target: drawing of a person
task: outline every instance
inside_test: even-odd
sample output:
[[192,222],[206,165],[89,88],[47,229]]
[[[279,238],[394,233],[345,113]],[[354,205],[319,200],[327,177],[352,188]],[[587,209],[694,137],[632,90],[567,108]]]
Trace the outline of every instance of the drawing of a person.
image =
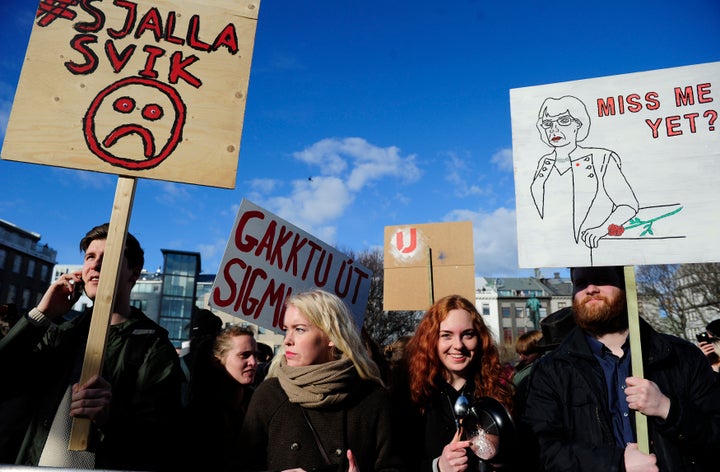
[[[578,144],[588,137],[590,129],[590,117],[583,102],[574,96],[564,96],[560,98],[546,98],[539,111],[536,126],[543,142],[552,148],[551,152],[542,156],[538,162],[530,188],[533,201],[541,219],[560,225],[560,229],[573,236],[574,245],[589,248],[592,262],[592,249],[597,248],[600,240],[627,222],[638,213],[639,204],[634,192],[623,173],[619,156],[612,150],[601,148],[583,147]],[[566,214],[573,214],[569,221]]]

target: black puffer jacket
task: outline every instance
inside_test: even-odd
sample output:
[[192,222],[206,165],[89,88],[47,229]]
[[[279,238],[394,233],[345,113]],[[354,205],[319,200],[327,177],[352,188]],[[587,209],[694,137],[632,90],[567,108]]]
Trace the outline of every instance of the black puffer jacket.
[[[612,422],[607,407],[607,394],[602,369],[592,354],[582,331],[576,327],[559,347],[539,360],[532,372],[523,424],[529,430],[539,452],[540,470],[598,472],[624,471],[624,449],[615,445],[612,429]],[[710,452],[720,447],[720,386],[702,352],[694,345],[675,337],[657,333],[641,319],[641,334],[645,377],[656,383],[662,392],[672,400],[668,418],[664,421],[654,417],[648,417],[650,449],[657,457],[657,464],[661,472],[717,471],[717,462],[710,463]]]

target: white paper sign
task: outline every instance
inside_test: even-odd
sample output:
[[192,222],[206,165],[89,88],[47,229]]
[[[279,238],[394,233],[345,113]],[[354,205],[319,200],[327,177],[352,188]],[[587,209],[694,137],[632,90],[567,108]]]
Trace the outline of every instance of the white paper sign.
[[705,262],[720,260],[720,224],[716,210],[720,201],[720,122],[718,116],[720,93],[720,62],[510,90],[516,194],[519,266],[524,268],[545,267],[624,265]]
[[358,327],[362,327],[372,278],[371,271],[325,243],[275,215],[248,201],[243,199],[212,289],[209,304],[216,309],[266,328],[277,331],[283,327],[284,303],[291,294],[319,288],[337,295],[350,307]]

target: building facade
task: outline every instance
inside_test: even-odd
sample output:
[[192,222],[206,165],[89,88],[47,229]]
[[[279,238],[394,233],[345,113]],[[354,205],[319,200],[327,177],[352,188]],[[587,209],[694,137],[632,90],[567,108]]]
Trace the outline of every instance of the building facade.
[[57,251],[44,244],[40,243],[41,235],[20,228],[11,223],[0,219],[0,303],[14,303],[17,307],[19,313],[25,313],[37,304],[49,286],[52,280],[53,267],[56,261]]
[[155,273],[143,271],[131,292],[131,304],[140,309],[149,317],[168,330],[171,342],[177,347],[181,347],[183,342],[189,340],[192,316],[193,312],[198,309],[206,309],[211,311],[221,319],[224,326],[235,324],[251,327],[257,333],[256,340],[267,344],[277,351],[282,344],[284,336],[211,308],[208,302],[216,274],[200,274],[201,258],[199,253],[193,252],[162,249],[164,265]]
[[520,336],[534,329],[539,329],[539,322],[548,315],[562,308],[572,304],[572,285],[569,279],[560,277],[560,273],[555,273],[553,278],[545,279],[538,274],[534,277],[508,277],[502,278],[476,277],[476,307],[493,334],[501,352],[502,358],[509,359],[515,355],[515,344]]

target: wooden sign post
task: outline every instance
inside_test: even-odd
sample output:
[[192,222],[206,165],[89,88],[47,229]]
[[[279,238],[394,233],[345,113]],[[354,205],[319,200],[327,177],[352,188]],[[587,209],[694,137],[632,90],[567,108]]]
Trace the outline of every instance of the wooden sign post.
[[[640,378],[644,378],[644,373],[639,324],[639,313],[637,297],[637,288],[635,276],[635,270],[633,266],[625,266],[624,268],[626,299],[626,303],[628,315],[629,333],[630,349],[632,354],[631,363],[632,375]],[[649,453],[649,435],[647,417],[638,411],[635,412],[637,442],[638,447],[642,452]]]
[[[115,297],[121,265],[124,261],[124,251],[130,217],[136,186],[136,179],[119,176],[110,220],[104,255],[101,275],[98,284],[98,291],[94,301],[93,310],[80,380],[80,385],[86,382],[93,376],[102,372],[105,348],[110,320],[115,301]],[[73,417],[69,446],[69,450],[86,450],[90,429],[91,419]]]
[[[114,174],[119,178],[112,212],[103,267],[96,298],[80,382],[102,372],[104,351],[129,222],[137,177],[227,188],[234,188],[260,0],[169,0],[113,2],[54,2],[40,1],[2,147],[2,159]],[[69,448],[86,450],[90,421],[74,419]]]

